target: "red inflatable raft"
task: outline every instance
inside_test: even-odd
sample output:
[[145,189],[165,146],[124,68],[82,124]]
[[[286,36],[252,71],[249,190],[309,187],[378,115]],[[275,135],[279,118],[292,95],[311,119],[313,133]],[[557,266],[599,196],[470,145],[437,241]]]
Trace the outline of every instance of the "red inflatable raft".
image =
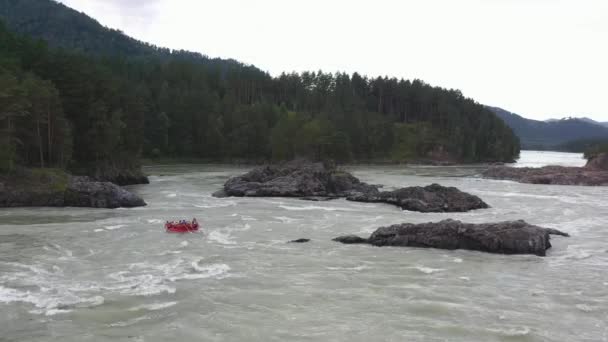
[[178,223],[171,222],[165,224],[165,229],[166,227],[167,232],[174,233],[184,233],[195,232],[199,230],[199,225],[197,221],[192,221],[194,222]]

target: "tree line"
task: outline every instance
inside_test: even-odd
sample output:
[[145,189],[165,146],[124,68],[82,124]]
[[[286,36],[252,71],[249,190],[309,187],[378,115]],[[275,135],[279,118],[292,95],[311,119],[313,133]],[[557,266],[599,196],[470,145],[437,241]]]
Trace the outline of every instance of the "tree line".
[[65,49],[49,48],[45,42],[14,34],[0,24],[0,125],[2,132],[0,152],[0,167],[6,171],[16,165],[91,169],[118,168],[137,168],[141,157],[183,157],[213,160],[283,160],[301,156],[315,159],[404,161],[440,157],[469,162],[512,160],[519,152],[519,141],[510,129],[490,111],[457,91],[430,86],[422,81],[380,77],[370,78],[357,74],[315,72],[285,73],[275,78],[255,67],[230,60],[210,59],[200,55],[183,51],[152,53],[98,55]]

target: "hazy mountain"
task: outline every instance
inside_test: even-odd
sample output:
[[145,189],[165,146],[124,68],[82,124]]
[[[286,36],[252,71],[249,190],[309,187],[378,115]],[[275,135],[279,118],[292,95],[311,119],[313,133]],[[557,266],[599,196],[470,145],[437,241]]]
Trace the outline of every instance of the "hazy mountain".
[[587,118],[573,118],[555,119],[544,121],[531,120],[497,107],[487,107],[492,110],[512,128],[519,137],[524,149],[554,149],[568,142],[577,140],[603,138],[608,138],[608,128],[604,123],[600,123]]

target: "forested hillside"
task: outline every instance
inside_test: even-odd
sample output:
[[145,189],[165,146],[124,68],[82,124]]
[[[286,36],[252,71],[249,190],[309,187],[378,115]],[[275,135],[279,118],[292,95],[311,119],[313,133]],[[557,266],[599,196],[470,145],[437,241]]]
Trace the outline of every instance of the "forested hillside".
[[4,131],[2,153],[4,170],[17,163],[31,166],[52,165],[106,172],[137,167],[139,156],[193,157],[214,160],[277,160],[303,156],[319,159],[403,161],[432,158],[446,158],[456,161],[510,161],[519,153],[519,142],[511,130],[489,110],[462,95],[459,91],[432,87],[419,80],[410,81],[384,77],[369,78],[356,74],[313,72],[283,74],[274,78],[256,68],[230,60],[210,59],[198,54],[160,49],[134,40],[117,31],[106,29],[87,16],[49,0],[0,0],[0,16],[7,20],[11,30],[48,40],[52,46],[10,33],[5,27],[0,28],[0,125]]

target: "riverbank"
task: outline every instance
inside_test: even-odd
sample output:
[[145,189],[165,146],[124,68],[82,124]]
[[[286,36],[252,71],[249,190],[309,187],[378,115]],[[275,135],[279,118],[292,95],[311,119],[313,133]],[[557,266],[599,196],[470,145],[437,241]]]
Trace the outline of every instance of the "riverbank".
[[87,177],[71,175],[60,169],[21,169],[10,175],[0,175],[0,207],[81,207],[102,208],[137,207],[147,205],[140,197],[110,182],[99,182]]
[[590,160],[584,167],[571,167],[550,165],[537,168],[532,168],[528,167],[518,168],[503,166],[492,167],[482,172],[483,177],[492,179],[511,180],[523,183],[536,184],[570,185],[591,186],[603,186],[608,185],[608,154],[604,153],[596,156]]

